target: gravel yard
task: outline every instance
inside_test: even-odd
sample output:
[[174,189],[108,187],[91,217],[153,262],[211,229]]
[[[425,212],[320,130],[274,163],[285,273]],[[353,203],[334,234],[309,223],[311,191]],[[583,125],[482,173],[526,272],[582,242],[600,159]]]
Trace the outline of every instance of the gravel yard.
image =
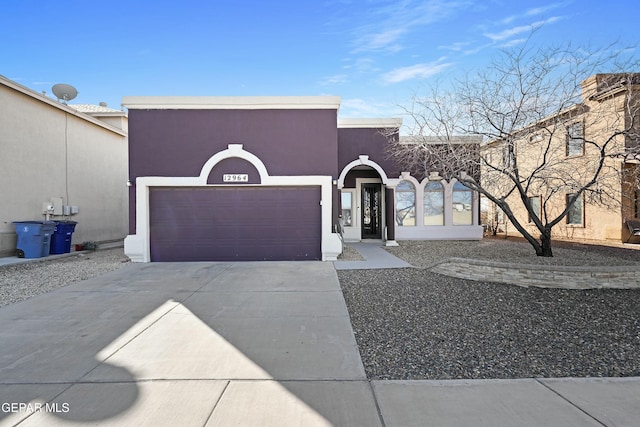
[[[510,285],[469,281],[435,274],[423,269],[337,271],[339,277],[367,375],[371,379],[455,379],[494,378],[640,376],[640,290],[573,290],[526,288]],[[579,246],[556,249],[555,259],[538,259],[527,243],[487,239],[480,242],[401,242],[400,248],[388,248],[391,252],[417,266],[426,266],[446,257],[475,257],[523,263],[548,262],[573,265],[620,265],[637,263],[640,252],[616,248]]]
[[125,265],[128,260],[124,255],[123,248],[110,249],[78,254],[78,255],[42,261],[0,266],[0,307],[21,301],[36,295],[48,292],[75,282],[100,275],[107,272],[115,270]]

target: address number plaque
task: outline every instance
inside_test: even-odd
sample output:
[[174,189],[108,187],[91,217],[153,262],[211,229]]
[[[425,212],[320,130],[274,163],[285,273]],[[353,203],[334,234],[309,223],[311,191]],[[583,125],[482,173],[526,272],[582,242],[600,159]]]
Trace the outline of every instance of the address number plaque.
[[248,182],[248,174],[223,174],[223,182]]

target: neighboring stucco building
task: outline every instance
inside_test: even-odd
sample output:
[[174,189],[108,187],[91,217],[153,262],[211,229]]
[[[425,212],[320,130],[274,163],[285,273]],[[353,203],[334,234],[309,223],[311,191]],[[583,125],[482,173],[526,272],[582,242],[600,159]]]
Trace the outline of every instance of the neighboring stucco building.
[[[128,195],[127,190],[127,117],[124,112],[96,106],[87,115],[78,108],[58,102],[8,79],[0,76],[0,193],[4,197],[0,206],[0,256],[14,255],[16,247],[16,236],[13,221],[44,220],[44,203],[55,205],[50,219],[69,219],[79,222],[72,237],[75,244],[85,241],[108,242],[122,240],[127,234]],[[109,121],[103,121],[100,115],[108,115]]]
[[[451,195],[453,183],[443,185],[443,223],[437,228],[451,233],[435,233],[419,221],[413,225],[397,219],[397,206],[404,210],[407,198],[397,197],[396,188],[403,189],[409,183],[421,192],[427,181],[419,182],[393,165],[385,154],[388,130],[400,129],[400,119],[364,119],[338,120],[339,97],[321,97],[124,97],[123,102],[129,113],[129,180],[133,185],[130,191],[130,234],[125,241],[125,253],[135,261],[257,260],[333,260],[342,252],[342,240],[379,239],[392,246],[397,238],[481,238],[482,233],[477,218],[478,206],[460,206],[460,211],[469,210],[468,224],[457,228],[446,222],[453,205]],[[469,205],[478,197],[468,192]],[[414,202],[422,202],[422,193]]]
[[[522,180],[524,184],[530,185],[528,196],[536,214],[542,219],[546,213],[552,219],[562,212],[576,189],[586,184],[598,166],[601,149],[606,157],[600,178],[591,189],[579,197],[565,218],[553,228],[553,238],[564,240],[625,242],[630,236],[624,221],[640,217],[640,194],[638,184],[638,157],[635,153],[639,140],[640,119],[639,114],[640,74],[596,74],[582,82],[582,101],[572,107],[521,130],[514,145],[519,167],[524,178],[536,167],[540,168],[536,180]],[[483,185],[499,188],[503,180],[490,181],[497,175],[494,170],[512,166],[504,141],[494,140],[483,147]],[[513,224],[491,202],[483,200],[483,223],[497,227],[500,233],[519,235]],[[507,200],[515,215],[528,232],[536,233],[536,226],[515,191]]]

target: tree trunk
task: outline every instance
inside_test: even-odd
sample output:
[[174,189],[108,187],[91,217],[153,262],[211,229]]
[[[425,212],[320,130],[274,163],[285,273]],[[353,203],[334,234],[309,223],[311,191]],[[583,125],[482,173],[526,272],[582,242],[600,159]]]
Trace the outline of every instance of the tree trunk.
[[541,242],[540,248],[536,248],[536,255],[544,257],[553,257],[551,245],[551,230],[544,230],[540,236],[540,244]]

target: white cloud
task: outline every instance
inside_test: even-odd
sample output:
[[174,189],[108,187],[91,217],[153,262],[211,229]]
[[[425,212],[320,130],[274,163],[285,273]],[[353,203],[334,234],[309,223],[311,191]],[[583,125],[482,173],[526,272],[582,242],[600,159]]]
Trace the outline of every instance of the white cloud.
[[368,46],[369,49],[378,49],[388,47],[394,45],[400,37],[402,35],[408,31],[405,29],[391,29],[377,34],[373,34],[369,35]]
[[511,40],[510,40],[500,46],[503,48],[511,48],[511,47],[523,44],[527,41],[526,40],[525,38],[519,38]]
[[467,56],[476,54],[485,49],[490,48],[495,46],[491,42],[480,45],[476,45],[472,42],[456,42],[449,45],[438,46],[438,49],[444,50],[448,50],[454,52],[458,55],[463,55]]
[[358,58],[352,61],[350,60],[344,62],[351,62],[346,64],[341,68],[345,69],[354,70],[359,73],[363,73],[375,71],[378,69],[375,65],[375,61],[371,58],[361,57],[363,58]]
[[438,61],[436,62],[416,64],[411,66],[401,67],[386,73],[383,76],[383,80],[388,83],[397,83],[417,78],[426,78],[439,73],[453,65],[453,63],[443,63]]
[[359,117],[363,118],[378,117],[382,117],[390,115],[389,104],[371,101],[367,101],[359,98],[354,98],[350,99],[342,99],[340,107],[340,117]]
[[507,29],[502,31],[498,33],[485,33],[484,35],[490,39],[494,41],[501,41],[522,33],[531,31],[532,27],[528,25],[526,26],[519,26]]
[[349,80],[349,78],[347,74],[339,74],[335,75],[326,77],[319,82],[319,84],[325,86],[330,85],[347,83]]
[[463,51],[463,55],[473,55],[478,53],[485,49],[490,48],[494,45],[492,43],[488,43],[486,44],[477,46],[473,48],[467,49]]
[[455,52],[459,52],[464,51],[467,47],[471,45],[471,42],[456,42],[449,45],[444,45],[438,46],[438,49],[445,50],[447,50]]
[[354,30],[355,39],[353,43],[353,52],[372,51],[377,51],[381,50],[395,52],[402,50],[402,39],[411,33],[415,28],[439,22],[450,15],[466,8],[473,3],[468,0],[449,1],[437,0],[406,0],[402,1],[394,0],[384,6],[373,10],[364,18],[369,21]]
[[552,17],[545,20],[538,21],[528,25],[518,26],[504,30],[498,33],[484,33],[484,35],[490,39],[495,42],[504,40],[518,35],[524,33],[529,32],[546,24],[549,24],[557,21],[561,18],[557,17]]
[[572,1],[564,1],[562,2],[554,3],[537,7],[532,8],[527,10],[523,13],[510,16],[501,20],[502,23],[507,24],[519,19],[541,15],[548,11],[564,7],[570,4]]

